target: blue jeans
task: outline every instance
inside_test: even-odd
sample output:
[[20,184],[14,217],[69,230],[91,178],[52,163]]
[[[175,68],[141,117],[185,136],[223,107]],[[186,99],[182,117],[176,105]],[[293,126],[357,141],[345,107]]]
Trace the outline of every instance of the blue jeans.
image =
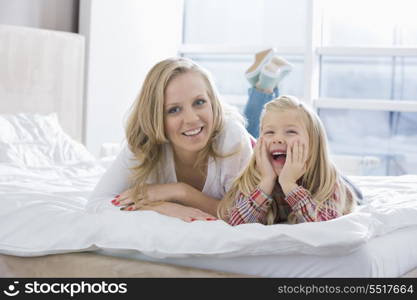
[[264,93],[252,87],[248,89],[248,100],[245,106],[244,110],[244,114],[247,120],[247,130],[253,137],[258,138],[259,134],[260,115],[265,104],[271,100],[279,96],[279,89],[277,88],[274,89],[273,93],[270,94]]

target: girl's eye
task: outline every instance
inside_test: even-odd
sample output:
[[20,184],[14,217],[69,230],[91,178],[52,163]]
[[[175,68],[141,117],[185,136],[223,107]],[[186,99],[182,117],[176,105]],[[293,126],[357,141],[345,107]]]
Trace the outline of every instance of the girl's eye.
[[180,108],[178,107],[173,107],[168,110],[168,114],[172,114],[176,113],[180,111]]
[[296,134],[298,133],[294,130],[288,130],[287,133],[290,134]]
[[195,104],[198,106],[200,106],[206,103],[206,100],[202,99],[199,99],[195,101]]
[[264,135],[269,135],[275,133],[272,131],[268,131],[264,132]]

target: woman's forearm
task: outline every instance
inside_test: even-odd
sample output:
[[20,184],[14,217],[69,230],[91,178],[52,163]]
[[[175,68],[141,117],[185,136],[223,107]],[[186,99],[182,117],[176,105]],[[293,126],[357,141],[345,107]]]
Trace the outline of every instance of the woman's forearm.
[[217,208],[219,200],[206,195],[200,191],[189,185],[185,183],[181,183],[178,191],[176,197],[175,201],[183,205],[193,207],[201,210],[205,212],[214,216],[217,216]]

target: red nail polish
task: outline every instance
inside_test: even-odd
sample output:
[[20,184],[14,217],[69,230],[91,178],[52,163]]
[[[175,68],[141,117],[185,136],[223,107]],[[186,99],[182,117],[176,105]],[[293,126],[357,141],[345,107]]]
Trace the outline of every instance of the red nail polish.
[[217,219],[213,218],[206,218],[207,221],[215,221]]
[[126,209],[130,211],[133,210],[133,207],[131,206]]
[[192,218],[191,217],[191,221],[196,221],[198,219]]
[[119,194],[115,196],[115,199],[119,198],[121,196]]

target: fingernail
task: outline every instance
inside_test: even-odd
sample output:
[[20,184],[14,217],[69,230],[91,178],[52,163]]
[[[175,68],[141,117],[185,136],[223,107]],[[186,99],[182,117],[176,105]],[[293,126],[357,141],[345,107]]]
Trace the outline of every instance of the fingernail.
[[126,209],[130,211],[133,210],[133,207],[131,206]]
[[206,218],[207,221],[214,221],[218,219],[212,218]]
[[191,217],[191,221],[196,221],[198,219],[192,218]]
[[120,197],[120,194],[119,194],[115,196],[115,200],[116,199]]

